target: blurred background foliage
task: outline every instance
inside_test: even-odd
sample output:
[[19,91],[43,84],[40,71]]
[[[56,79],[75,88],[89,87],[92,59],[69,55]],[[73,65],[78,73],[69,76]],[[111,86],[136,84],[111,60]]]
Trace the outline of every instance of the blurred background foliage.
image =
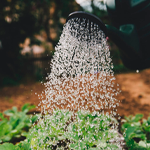
[[[81,10],[87,11],[92,13],[101,18],[104,23],[110,23],[108,15],[106,10],[101,9],[98,4],[101,6],[105,6],[103,2],[104,1],[89,0],[90,7],[90,11],[84,7],[80,6],[75,0],[1,0],[0,3],[0,86],[11,85],[15,85],[19,83],[33,80],[41,80],[43,75],[39,67],[35,72],[33,68],[35,66],[27,63],[29,61],[26,56],[30,55],[34,55],[31,48],[29,53],[23,54],[22,51],[27,40],[28,40],[27,46],[30,47],[33,45],[37,45],[42,46],[45,50],[41,53],[49,56],[53,55],[55,45],[56,45],[59,39],[62,29],[67,17],[71,12]],[[116,64],[121,64],[117,48],[110,40],[110,46],[116,50],[114,54],[114,51],[113,54],[116,58]],[[49,57],[50,62],[51,57]],[[31,80],[28,78],[32,78]]]
[[45,34],[45,41],[52,44],[52,51],[54,47],[58,41],[63,25],[68,14],[74,11],[83,9],[73,0],[64,0],[66,1],[60,0],[1,0],[0,3],[0,84],[1,86],[5,85],[18,84],[22,79],[28,72],[26,72],[26,64],[24,60],[24,56],[21,53],[21,49],[20,44],[24,42],[26,38],[30,38],[30,45],[36,44],[40,44],[41,41],[37,39],[35,35],[39,35],[42,30]]

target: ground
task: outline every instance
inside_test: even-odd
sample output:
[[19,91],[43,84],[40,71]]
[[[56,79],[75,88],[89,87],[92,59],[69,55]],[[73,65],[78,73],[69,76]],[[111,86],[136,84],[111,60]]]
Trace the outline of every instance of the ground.
[[134,115],[138,113],[140,113],[144,114],[145,119],[146,118],[149,116],[150,112],[150,69],[145,69],[147,70],[144,70],[139,73],[132,73],[120,74],[116,75],[116,83],[117,81],[120,85],[122,93],[117,97],[121,100],[121,102],[118,108],[118,114],[119,112],[121,116],[127,115],[126,116],[130,115]]
[[[117,82],[120,86],[121,92],[117,97],[117,99],[121,101],[117,109],[117,111],[120,115],[122,117],[130,115],[134,115],[138,113],[140,113],[144,114],[144,118],[148,117],[150,113],[150,69],[146,69],[146,70],[141,71],[138,73],[134,72],[130,73],[119,74],[115,75],[116,79],[116,84]],[[19,109],[20,109],[23,104],[27,103],[34,104],[37,106],[41,100],[40,100],[38,95],[41,95],[42,91],[44,91],[44,87],[45,86],[40,83],[32,83],[32,84],[16,86],[12,87],[5,87],[1,89],[0,90],[0,112],[2,112],[15,106]],[[38,109],[35,110],[38,111]]]

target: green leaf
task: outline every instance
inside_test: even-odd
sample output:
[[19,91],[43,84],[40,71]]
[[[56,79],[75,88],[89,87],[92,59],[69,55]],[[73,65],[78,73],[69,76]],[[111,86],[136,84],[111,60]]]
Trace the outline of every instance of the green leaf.
[[76,144],[70,144],[69,147],[74,149],[78,147],[78,143],[74,143]]
[[78,134],[74,134],[73,136],[72,134],[72,138],[76,141],[80,140],[79,139],[79,138]]
[[30,110],[30,108],[36,107],[34,106],[30,107],[28,104],[25,104],[24,108],[23,106],[23,110],[26,112],[19,112],[17,111],[17,107],[14,107],[10,110],[6,110],[4,113],[9,116],[9,120],[5,119],[2,113],[0,113],[0,117],[4,119],[1,121],[0,122],[0,143],[3,142],[8,142],[14,137],[19,137],[21,136],[21,132],[24,132],[21,130],[25,129],[27,130],[32,126],[32,122],[33,120],[34,123],[36,119],[37,121],[37,116],[33,116],[32,119],[32,121],[30,119],[30,116],[25,114],[27,111],[25,110]]
[[107,147],[107,144],[105,140],[98,140],[98,146],[97,144],[98,148],[103,148]]
[[21,136],[27,137],[29,133],[30,132],[23,132],[22,131]]
[[143,118],[143,114],[136,114],[134,120],[133,121],[137,122],[141,120]]
[[32,123],[36,122],[38,120],[38,116],[37,115],[33,115],[31,118]]
[[28,140],[24,140],[26,141],[23,141],[18,144],[17,143],[18,148],[20,148],[22,150],[31,150],[30,146],[30,142]]
[[107,144],[107,149],[109,146],[110,149],[115,150],[119,149],[119,147],[117,145],[113,144]]
[[12,138],[12,137],[10,134],[6,134],[8,135],[4,135],[2,138],[2,141],[5,142],[9,142]]
[[132,139],[130,139],[126,141],[126,145],[129,147],[133,147],[134,145],[134,140]]
[[139,146],[147,148],[145,147],[147,147],[145,142],[144,141],[140,141],[139,144]]
[[81,149],[85,149],[86,148],[86,144],[83,140],[81,143],[80,141],[80,147]]
[[149,116],[147,121],[148,125],[150,125],[150,118]]
[[15,146],[13,144],[9,143],[5,143],[1,145],[0,146],[0,150],[16,150]]
[[3,112],[5,113],[4,114],[8,116],[14,116],[14,111],[12,110],[7,110]]
[[27,103],[23,105],[21,109],[22,111],[26,113],[37,106],[33,105],[30,105],[29,103]]
[[[4,117],[2,113],[0,113],[0,117],[2,120],[6,120],[8,119]],[[1,121],[0,120],[0,122],[1,122]]]
[[147,138],[146,139],[146,134],[141,134],[143,133],[139,134],[135,134],[134,136],[131,137],[134,138],[140,138],[142,140],[146,140]]
[[10,124],[4,123],[0,125],[0,138],[4,135],[9,133],[12,129],[12,126]]
[[21,111],[24,111],[22,112],[27,111],[25,110],[29,108],[27,107],[31,104],[27,103],[23,105],[21,109]]
[[14,137],[16,138],[20,138],[22,136],[19,134],[15,134]]
[[133,123],[138,122],[142,119],[143,115],[144,114],[137,114],[134,116],[130,115],[130,116],[124,118],[126,119],[128,123]]
[[14,130],[18,124],[19,124],[20,120],[18,117],[14,116],[9,118],[11,119],[7,122],[10,123],[12,126]]
[[17,110],[17,107],[12,107],[12,109],[15,113],[19,112]]
[[134,127],[130,126],[132,127],[128,127],[125,133],[126,134],[125,138],[126,142],[129,138],[130,139],[131,134],[135,132],[134,131],[138,128],[136,127],[132,126]]
[[20,122],[16,127],[15,129],[18,131],[24,128],[25,124],[24,122]]

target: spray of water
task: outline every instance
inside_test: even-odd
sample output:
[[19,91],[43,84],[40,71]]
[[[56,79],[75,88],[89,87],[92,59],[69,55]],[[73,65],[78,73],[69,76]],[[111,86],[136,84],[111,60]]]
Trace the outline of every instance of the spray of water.
[[[77,116],[76,112],[82,111],[89,112],[95,112],[99,115],[107,115],[108,117],[112,117],[116,115],[116,111],[117,99],[114,97],[119,93],[119,89],[114,88],[114,82],[115,78],[114,76],[112,60],[110,57],[110,52],[107,43],[105,35],[98,25],[89,21],[88,19],[80,18],[75,18],[68,21],[64,26],[59,42],[56,46],[54,56],[52,60],[51,67],[51,74],[47,77],[47,81],[45,84],[45,91],[46,99],[41,101],[41,107],[44,114],[52,114],[56,110],[62,109],[68,111]],[[117,124],[113,124],[112,128],[117,128]],[[78,121],[82,123],[82,119],[78,117]],[[47,124],[46,126],[44,122],[42,127],[46,128]],[[51,119],[46,118],[44,119],[50,120]],[[109,122],[107,125],[110,126]],[[52,125],[54,126],[56,122]]]
[[76,18],[68,21],[65,25],[59,42],[55,49],[56,50],[52,61],[51,74],[47,77],[48,81],[49,82],[45,83],[46,88],[45,92],[46,96],[46,100],[42,101],[44,110],[46,109],[52,111],[59,108],[73,110],[71,111],[82,110],[101,110],[106,108],[116,107],[116,100],[114,97],[114,93],[117,94],[117,91],[113,88],[115,79],[113,69],[112,71],[113,66],[111,62],[109,47],[108,47],[104,33],[102,32],[97,24],[89,23],[89,21],[85,19]]

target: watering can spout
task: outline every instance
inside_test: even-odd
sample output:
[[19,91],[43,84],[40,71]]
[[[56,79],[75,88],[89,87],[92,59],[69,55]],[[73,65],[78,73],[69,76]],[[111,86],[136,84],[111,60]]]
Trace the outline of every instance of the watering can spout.
[[118,46],[121,53],[121,57],[123,62],[125,66],[131,69],[141,69],[150,68],[150,52],[149,48],[150,40],[150,15],[149,17],[150,9],[150,0],[106,0],[106,4],[108,15],[114,27],[110,26],[107,25],[107,29],[108,35],[114,43]]
[[[96,16],[86,12],[78,11],[70,14],[67,19],[67,22],[73,18],[85,19],[89,21],[91,24],[91,22],[98,25],[101,30],[118,46],[121,53],[121,58],[123,63],[127,68],[134,69],[142,69],[149,68],[150,66],[150,53],[149,49],[150,33],[150,26],[149,21],[145,22],[144,21],[144,26],[137,18],[137,24],[132,22],[128,21],[123,22],[124,20],[120,23],[120,18],[116,20],[115,21],[116,25],[114,26],[106,25],[97,17]],[[150,8],[150,4],[149,2],[149,7],[147,8]]]
[[137,60],[141,58],[140,47],[139,43],[139,39],[137,35],[137,33],[133,24],[128,24],[124,25],[121,25],[119,29],[116,28],[116,27],[108,25],[106,25],[107,30],[107,34],[110,39],[118,46],[121,52],[121,56],[125,64],[128,66],[127,62],[124,61],[126,60],[133,59],[134,57],[134,61],[136,58]]

